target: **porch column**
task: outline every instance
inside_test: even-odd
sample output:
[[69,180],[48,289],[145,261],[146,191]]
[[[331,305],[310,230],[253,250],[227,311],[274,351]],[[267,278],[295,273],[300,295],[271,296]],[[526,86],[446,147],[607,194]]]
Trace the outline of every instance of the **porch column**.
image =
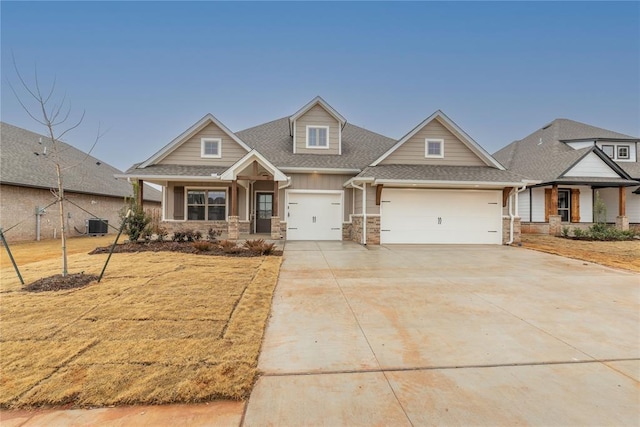
[[138,204],[137,208],[141,211],[143,210],[144,194],[144,181],[142,180],[138,180],[137,190],[136,199]]
[[237,212],[237,200],[238,202],[237,193],[238,195],[237,186],[237,179],[232,181],[231,194],[231,214],[228,219],[228,234],[227,238],[231,240],[235,240],[239,238],[239,220]]
[[549,234],[552,235],[559,236],[561,233],[561,217],[558,213],[558,188],[557,184],[553,184],[551,191],[551,207],[549,217]]
[[275,180],[273,182],[274,187],[273,188],[272,211],[271,224],[271,239],[280,239],[281,237],[280,221],[279,216],[279,182]]
[[237,180],[233,180],[235,181],[232,181],[232,188],[231,207],[231,216],[237,217],[238,215],[237,211],[238,207],[238,200],[237,196],[238,192],[237,184]]
[[629,221],[626,215],[626,187],[619,187],[619,204],[618,215],[616,218],[616,228],[623,230],[629,230]]

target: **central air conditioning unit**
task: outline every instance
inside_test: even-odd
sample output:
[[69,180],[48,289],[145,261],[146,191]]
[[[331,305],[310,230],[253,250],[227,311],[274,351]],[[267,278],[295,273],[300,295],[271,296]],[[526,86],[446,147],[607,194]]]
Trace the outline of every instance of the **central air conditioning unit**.
[[104,235],[108,233],[108,220],[96,218],[86,219],[86,224],[87,234],[93,236],[100,235]]

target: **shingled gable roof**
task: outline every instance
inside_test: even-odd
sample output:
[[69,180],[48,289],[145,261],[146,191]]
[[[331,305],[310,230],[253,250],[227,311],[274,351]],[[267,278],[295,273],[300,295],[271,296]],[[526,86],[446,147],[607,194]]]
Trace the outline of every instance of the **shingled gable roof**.
[[[57,188],[57,180],[55,170],[51,162],[51,139],[45,136],[2,122],[0,126],[0,143],[1,149],[0,182],[4,184],[45,189]],[[119,170],[80,150],[66,143],[58,141],[58,161],[64,166],[73,166],[64,172],[64,187],[66,191],[73,192],[114,197],[130,197],[134,194],[131,184],[126,181],[116,179],[113,175],[121,173]],[[160,202],[162,193],[151,187],[144,187],[145,200]]]
[[440,110],[437,110],[404,136],[392,147],[373,162],[370,166],[376,166],[427,125],[434,120],[438,120],[442,124],[450,131],[460,137],[460,141],[464,144],[488,166],[494,167],[501,170],[506,169],[496,160],[454,122]]
[[138,165],[138,168],[144,168],[153,164],[163,159],[191,137],[208,125],[212,123],[219,127],[224,132],[248,152],[251,150],[244,142],[215,117],[210,112],[202,118],[184,132],[178,136],[153,155],[150,158]]
[[[623,163],[617,164],[594,146],[576,150],[562,141],[580,140],[613,139],[637,140],[637,138],[566,119],[557,119],[521,140],[515,141],[494,154],[494,157],[512,171],[533,179],[548,183],[558,181],[564,181],[563,175],[591,152],[595,153],[624,180],[628,180],[634,173],[628,173]],[[590,177],[585,177],[585,182]],[[570,180],[576,181],[577,177]]]
[[330,169],[336,172],[357,173],[376,159],[383,152],[391,147],[396,141],[392,139],[346,122],[342,132],[342,155],[326,155],[293,153],[292,137],[289,130],[289,116],[270,122],[237,132],[238,136],[250,146],[257,150],[276,166],[284,172],[309,171],[320,169]]
[[290,135],[293,135],[292,126],[295,121],[316,105],[320,105],[330,114],[343,126],[347,121],[344,117],[319,96],[317,96],[290,117],[289,116],[290,128]]

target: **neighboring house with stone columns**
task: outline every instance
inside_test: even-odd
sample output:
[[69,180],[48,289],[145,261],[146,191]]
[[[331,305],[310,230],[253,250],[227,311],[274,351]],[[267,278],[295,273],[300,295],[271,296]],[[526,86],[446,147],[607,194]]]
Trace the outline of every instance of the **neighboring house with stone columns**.
[[[57,180],[52,155],[51,141],[48,137],[2,122],[0,126],[0,224],[8,241],[48,239],[60,236],[60,221],[58,207],[52,189],[57,190]],[[125,180],[116,180],[114,174],[123,172],[64,142],[59,142],[58,160],[62,167],[69,167],[63,172],[65,195],[65,221],[68,236],[76,236],[86,233],[87,220],[93,218],[106,219],[111,226],[120,227],[119,212],[125,204],[125,198],[132,196],[132,185]],[[144,206],[147,210],[160,208],[161,192],[148,186],[145,192]],[[113,233],[113,229],[109,227],[108,232]]]
[[625,230],[631,226],[640,228],[640,187],[639,138],[630,136],[566,119],[557,119],[523,139],[512,143],[495,153],[494,157],[511,171],[540,182],[526,188],[518,197],[518,209],[523,233],[560,234],[562,227],[577,228],[586,228],[594,222],[594,204],[597,192],[607,208],[607,222]]
[[251,235],[292,240],[350,240],[365,244],[396,243],[455,243],[500,244],[519,240],[519,220],[515,214],[505,215],[502,208],[508,204],[518,205],[516,188],[534,182],[506,169],[441,111],[437,111],[397,141],[354,125],[321,98],[316,97],[290,116],[234,133],[210,113],[206,115],[146,160],[133,166],[119,177],[162,185],[162,222],[171,232],[181,229],[195,229],[205,232],[210,228],[221,230],[224,238],[234,239]]

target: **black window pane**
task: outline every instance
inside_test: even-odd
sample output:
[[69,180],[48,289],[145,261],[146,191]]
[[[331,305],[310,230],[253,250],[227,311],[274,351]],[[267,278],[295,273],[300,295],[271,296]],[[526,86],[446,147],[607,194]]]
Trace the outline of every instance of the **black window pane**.
[[209,205],[216,204],[225,204],[226,198],[226,193],[223,191],[209,191],[208,194],[208,203]]
[[203,206],[189,206],[188,209],[188,220],[204,220],[205,218],[205,207]]
[[225,220],[225,206],[209,206],[208,209],[208,219],[209,221],[220,220]]
[[204,205],[205,201],[205,192],[203,191],[189,191],[188,194],[188,204],[190,205],[195,204],[199,204]]

